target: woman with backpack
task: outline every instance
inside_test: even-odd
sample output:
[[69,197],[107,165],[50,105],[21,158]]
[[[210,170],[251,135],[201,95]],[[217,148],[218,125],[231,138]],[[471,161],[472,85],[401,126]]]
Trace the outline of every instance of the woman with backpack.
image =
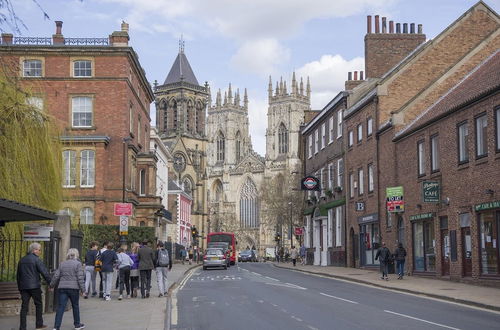
[[118,300],[123,300],[123,295],[124,285],[126,288],[127,298],[130,298],[130,273],[131,267],[134,263],[128,254],[126,254],[126,246],[123,248],[118,248],[118,259],[119,281],[119,296]]
[[136,298],[137,296],[137,291],[139,287],[139,274],[140,276],[139,267],[138,250],[140,246],[140,244],[136,242],[133,242],[131,246],[132,246],[130,255],[129,255],[132,261],[133,261],[133,265],[131,266],[130,275],[131,298]]
[[159,241],[157,245],[157,251],[155,252],[154,261],[157,277],[158,286],[159,292],[159,297],[168,296],[168,282],[167,277],[168,271],[170,271],[172,267],[172,261],[169,255],[168,251],[165,247],[163,242]]

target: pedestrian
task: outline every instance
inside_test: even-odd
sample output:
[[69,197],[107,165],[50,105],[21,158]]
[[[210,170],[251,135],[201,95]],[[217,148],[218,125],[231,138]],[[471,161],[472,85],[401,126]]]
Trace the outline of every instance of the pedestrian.
[[55,273],[50,284],[50,288],[58,287],[58,304],[55,317],[54,328],[55,330],[59,330],[61,327],[63,316],[68,300],[68,298],[71,302],[73,314],[74,328],[76,330],[84,329],[85,325],[80,322],[79,299],[79,295],[85,293],[84,270],[79,259],[79,254],[78,250],[74,248],[70,248],[66,256],[66,260],[61,263]]
[[104,241],[102,247],[99,251],[96,257],[96,259],[100,260],[101,262],[101,270],[98,270],[100,280],[99,287],[99,298],[104,298],[103,287],[104,289],[103,280],[103,276],[104,276],[102,272],[102,262],[101,257],[103,252],[107,250],[107,247],[108,241]]
[[114,245],[112,242],[108,242],[106,247],[108,248],[101,254],[102,268],[101,274],[103,277],[103,298],[107,301],[111,300],[111,291],[113,283],[113,279],[114,267],[118,260],[118,257],[116,253],[113,249]]
[[279,252],[279,258],[281,262],[284,262],[285,261],[284,256],[284,248],[282,247],[280,247]]
[[168,296],[168,282],[167,277],[168,271],[170,271],[172,267],[172,259],[170,258],[168,250],[165,248],[164,243],[160,241],[157,245],[157,250],[155,253],[155,264],[156,268],[157,280],[159,292],[159,297]]
[[394,257],[396,261],[397,265],[398,279],[403,279],[404,273],[405,259],[407,254],[406,251],[403,246],[402,243],[399,243],[397,248],[394,254]]
[[296,248],[294,247],[296,246],[292,246],[290,252],[290,257],[291,257],[294,268],[296,265],[297,258],[298,256],[298,252]]
[[300,248],[300,255],[301,261],[301,265],[305,265],[306,263],[306,249],[303,243]]
[[118,249],[118,266],[119,288],[119,296],[118,300],[123,300],[123,293],[124,287],[126,288],[127,298],[130,298],[130,272],[132,265],[133,267],[134,262],[126,252],[127,245],[122,246],[124,247]]
[[187,248],[183,247],[181,249],[181,261],[184,266],[184,262],[186,261],[187,252],[186,254],[186,249]]
[[144,241],[142,247],[138,250],[138,254],[141,288],[141,298],[149,298],[150,294],[151,286],[151,273],[154,266],[154,254],[152,250],[148,245],[149,241]]
[[90,248],[87,252],[85,258],[85,290],[84,299],[88,299],[89,294],[91,288],[92,290],[91,296],[94,297],[97,295],[96,288],[96,277],[95,264],[96,258],[99,252],[98,250],[98,243],[94,241],[90,243],[89,248]]
[[36,329],[44,329],[48,327],[43,324],[42,307],[42,295],[40,278],[40,274],[48,284],[52,281],[46,267],[39,257],[41,253],[41,245],[35,242],[29,245],[28,254],[19,260],[17,271],[17,284],[22,300],[20,315],[20,330],[27,330],[26,319],[29,307],[30,298],[33,298],[36,314]]
[[381,246],[378,250],[375,257],[376,261],[378,259],[380,263],[380,270],[382,275],[381,278],[383,280],[388,280],[388,266],[389,260],[391,256],[389,249],[385,246],[387,245],[383,241]]
[[280,262],[279,253],[279,248],[277,245],[275,248],[275,256],[276,262],[280,263],[278,262]]
[[137,290],[139,287],[139,269],[138,250],[140,246],[138,242],[133,242],[132,245],[132,249],[130,255],[129,255],[133,262],[133,263],[132,267],[131,265],[130,276],[131,297],[136,298],[137,296]]
[[189,249],[188,256],[189,254],[189,265],[191,265],[192,264],[194,253],[192,245]]

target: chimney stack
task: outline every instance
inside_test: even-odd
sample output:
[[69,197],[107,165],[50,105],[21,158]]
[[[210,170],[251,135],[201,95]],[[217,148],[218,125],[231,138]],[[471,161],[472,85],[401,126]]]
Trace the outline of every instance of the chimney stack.
[[406,34],[408,33],[408,23],[403,23],[403,33]]
[[396,23],[396,33],[399,34],[401,33],[401,25],[400,23]]
[[56,32],[52,37],[53,41],[53,45],[59,45],[64,44],[64,38],[62,34],[62,26],[63,22],[61,21],[55,21],[56,27]]
[[382,17],[382,33],[387,33],[386,17]]
[[368,15],[367,18],[367,32],[368,34],[372,33],[372,19],[371,15]]
[[394,21],[390,20],[392,21],[389,21],[389,33],[392,33],[390,34],[394,33]]
[[378,33],[376,34],[380,33],[379,19],[379,15],[375,15],[375,33]]
[[422,34],[423,33],[422,24],[418,24],[418,34]]
[[411,23],[410,26],[410,33],[414,34],[415,32],[415,23]]
[[60,35],[61,33],[62,35],[62,29],[63,21],[55,21],[56,27],[56,34]]

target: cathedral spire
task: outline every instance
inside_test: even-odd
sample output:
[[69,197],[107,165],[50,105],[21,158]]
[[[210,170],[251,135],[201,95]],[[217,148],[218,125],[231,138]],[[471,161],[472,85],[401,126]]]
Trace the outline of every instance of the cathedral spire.
[[294,70],[292,77],[292,85],[291,94],[293,95],[297,94],[297,84],[296,79],[295,72]]
[[311,91],[309,76],[307,78],[307,83],[306,90],[307,98],[310,99]]
[[183,34],[181,34],[181,38],[179,40],[179,54],[184,54],[185,42],[183,38]]
[[278,96],[279,94],[279,89],[278,80],[276,83],[275,96]]
[[285,79],[284,84],[283,95],[287,95],[287,88],[286,81]]
[[224,102],[223,104],[224,106],[227,105],[228,99],[227,95],[227,91],[225,91]]
[[237,89],[235,96],[234,105],[236,106],[240,106],[240,96],[239,89]]
[[219,107],[221,106],[221,90],[219,89],[217,93],[216,100],[216,106]]
[[269,78],[268,91],[268,96],[270,100],[272,97],[273,90],[272,87],[272,79],[270,74]]
[[300,95],[304,95],[304,88],[303,83],[303,79],[301,76],[300,85]]
[[231,104],[233,103],[233,96],[232,92],[231,83],[229,83],[228,96],[227,102]]
[[280,78],[279,93],[279,95],[283,95],[283,80],[281,76]]
[[[245,87],[244,94],[243,105],[245,109],[248,109],[248,101],[247,90]],[[272,89],[271,92],[272,94]]]

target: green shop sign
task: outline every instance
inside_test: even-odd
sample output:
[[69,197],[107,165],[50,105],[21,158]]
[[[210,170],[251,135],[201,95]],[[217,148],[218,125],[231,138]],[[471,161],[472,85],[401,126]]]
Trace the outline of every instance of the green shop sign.
[[475,205],[475,211],[481,211],[489,209],[500,208],[500,200],[498,201],[496,201],[485,203]]
[[423,202],[434,203],[439,203],[440,199],[439,186],[439,181],[423,181],[422,184],[422,190]]
[[409,217],[409,220],[412,221],[420,220],[432,218],[434,217],[434,213],[430,212],[429,213],[425,213],[414,215]]

